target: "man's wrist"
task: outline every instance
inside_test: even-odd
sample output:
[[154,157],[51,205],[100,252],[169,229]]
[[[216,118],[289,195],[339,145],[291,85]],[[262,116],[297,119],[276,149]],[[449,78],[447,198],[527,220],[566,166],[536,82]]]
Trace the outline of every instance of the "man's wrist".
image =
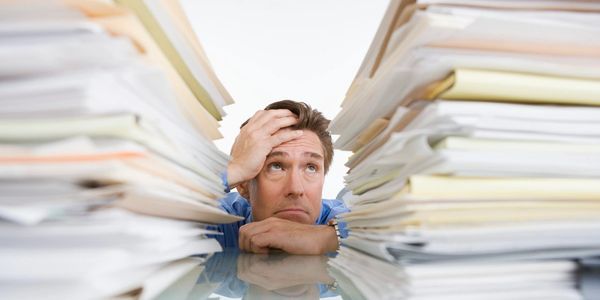
[[227,184],[227,188],[230,190],[234,188],[242,182],[238,179],[238,173],[239,173],[233,164],[228,164],[227,169],[225,173],[226,175],[224,180]]
[[335,232],[337,245],[336,250],[336,251],[339,250],[339,249],[341,245],[341,236],[340,229],[338,225],[338,221],[337,218],[334,217],[328,221],[328,226],[333,228]]
[[327,253],[336,252],[339,248],[338,236],[334,227],[328,225],[324,225],[323,224],[322,229],[325,235],[325,240],[323,244],[324,249],[323,249],[322,253]]

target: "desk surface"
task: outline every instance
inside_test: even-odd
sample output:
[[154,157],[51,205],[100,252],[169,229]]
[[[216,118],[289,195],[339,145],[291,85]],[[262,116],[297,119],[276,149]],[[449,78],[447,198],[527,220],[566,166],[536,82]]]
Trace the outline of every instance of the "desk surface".
[[[262,255],[243,253],[236,251],[226,251],[212,255],[206,262],[196,266],[191,272],[177,280],[162,292],[157,298],[162,299],[308,299],[364,299],[370,297],[364,297],[345,277],[340,271],[328,265],[329,256],[300,256],[281,253]],[[584,299],[600,299],[600,272],[596,269],[591,273],[579,277],[579,287]]]

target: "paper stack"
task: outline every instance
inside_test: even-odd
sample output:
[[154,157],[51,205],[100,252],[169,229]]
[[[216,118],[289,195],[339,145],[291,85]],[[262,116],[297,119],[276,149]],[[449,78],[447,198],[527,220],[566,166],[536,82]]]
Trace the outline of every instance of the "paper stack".
[[[353,212],[343,215],[351,231],[345,244],[363,253],[345,248],[333,264],[341,268],[343,262],[380,272],[381,264],[355,258],[367,253],[395,264],[391,269],[440,267],[445,273],[438,280],[450,280],[466,272],[463,278],[485,278],[497,283],[478,291],[476,298],[505,297],[501,292],[512,291],[511,297],[545,297],[548,293],[530,294],[528,289],[556,291],[551,286],[573,296],[573,259],[600,255],[600,106],[600,29],[600,4],[587,1],[392,1],[368,54],[343,103],[343,109],[331,124],[332,133],[340,135],[335,147],[354,152],[348,162],[347,188],[353,193],[345,197]],[[556,273],[555,280],[516,289],[509,282],[488,277],[498,267],[508,274]],[[459,297],[470,295],[459,287],[427,295],[448,297],[451,290]],[[425,295],[408,288],[402,297],[421,299]],[[415,275],[407,284],[418,287],[421,277]],[[355,273],[355,280],[374,278]],[[522,271],[517,266],[531,264],[529,271]],[[467,267],[480,270],[468,274]]]
[[[169,61],[170,54],[160,48],[135,15],[126,9],[103,1],[35,1],[3,1],[0,5],[0,218],[0,288],[3,298],[86,299],[150,293],[144,290],[144,281],[163,273],[173,278],[173,271],[156,272],[160,270],[180,270],[181,275],[190,270],[189,265],[177,261],[191,255],[221,251],[215,239],[206,239],[206,223],[228,223],[240,219],[220,211],[215,200],[224,195],[219,173],[225,168],[228,156],[217,149],[210,140],[219,136],[217,120],[203,106],[177,71],[180,67]],[[167,26],[171,33],[181,34],[176,45],[187,46],[185,65],[194,70],[208,96],[201,99],[219,110],[231,100],[212,72],[197,43],[184,39],[184,25]],[[170,15],[159,19],[176,23],[183,21]],[[171,10],[176,8],[175,2],[168,2]]]

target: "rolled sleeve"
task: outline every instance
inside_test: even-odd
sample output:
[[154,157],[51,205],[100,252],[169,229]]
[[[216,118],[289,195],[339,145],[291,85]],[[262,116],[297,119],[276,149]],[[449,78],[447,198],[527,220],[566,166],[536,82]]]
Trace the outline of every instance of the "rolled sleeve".
[[[340,214],[345,213],[351,211],[345,204],[342,200],[335,199],[337,200],[323,200],[323,208],[319,224],[326,224],[331,219],[338,216]],[[340,238],[347,238],[349,231],[347,227],[347,223],[341,219],[338,218],[338,228],[340,232]]]

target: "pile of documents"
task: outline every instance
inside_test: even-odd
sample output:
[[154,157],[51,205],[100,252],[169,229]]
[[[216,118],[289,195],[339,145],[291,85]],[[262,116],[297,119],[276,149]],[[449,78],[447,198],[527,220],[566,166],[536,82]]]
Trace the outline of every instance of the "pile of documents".
[[[340,135],[335,147],[354,152],[347,163],[350,170],[345,180],[351,193],[344,197],[353,212],[343,215],[351,232],[344,244],[360,252],[344,248],[341,256],[332,262],[336,267],[369,270],[375,274],[403,273],[397,279],[408,284],[398,295],[422,299],[421,287],[431,292],[428,297],[468,296],[468,289],[452,288],[454,279],[479,279],[493,283],[472,291],[474,298],[536,297],[546,299],[547,294],[528,294],[528,287],[495,277],[519,274],[540,279],[539,285],[532,281],[530,288],[555,292],[559,289],[577,299],[573,277],[576,259],[600,255],[600,3],[586,1],[491,1],[426,0],[422,1],[392,1],[367,56],[342,105],[342,110],[331,124],[332,133]],[[399,282],[391,278],[378,282],[378,277],[355,273],[353,282],[373,280],[373,287]],[[439,270],[434,281],[428,282],[430,270]],[[364,253],[392,263],[382,265]],[[428,289],[429,283],[435,284],[439,278],[439,289]]]
[[330,261],[333,266],[332,273],[344,293],[351,299],[498,299],[581,299],[580,293],[574,288],[576,281],[574,274],[577,267],[576,262],[563,260],[494,262],[485,262],[467,263],[463,261],[450,261],[443,263],[434,263],[393,265],[356,251],[346,247],[336,258]]
[[[178,261],[191,255],[212,253],[221,250],[217,240],[206,238],[206,224],[234,222],[240,219],[220,211],[216,200],[224,195],[220,175],[229,157],[214,146],[212,139],[219,137],[217,118],[221,118],[222,106],[232,102],[209,66],[176,1],[124,1],[130,8],[101,1],[34,1],[3,1],[0,5],[0,207],[0,290],[4,299],[67,299],[100,298],[128,295],[148,297],[156,287],[145,289],[144,282],[161,274],[170,277],[188,272],[194,263]],[[150,35],[152,24],[164,30],[162,39]],[[171,46],[172,52],[162,49]]]

